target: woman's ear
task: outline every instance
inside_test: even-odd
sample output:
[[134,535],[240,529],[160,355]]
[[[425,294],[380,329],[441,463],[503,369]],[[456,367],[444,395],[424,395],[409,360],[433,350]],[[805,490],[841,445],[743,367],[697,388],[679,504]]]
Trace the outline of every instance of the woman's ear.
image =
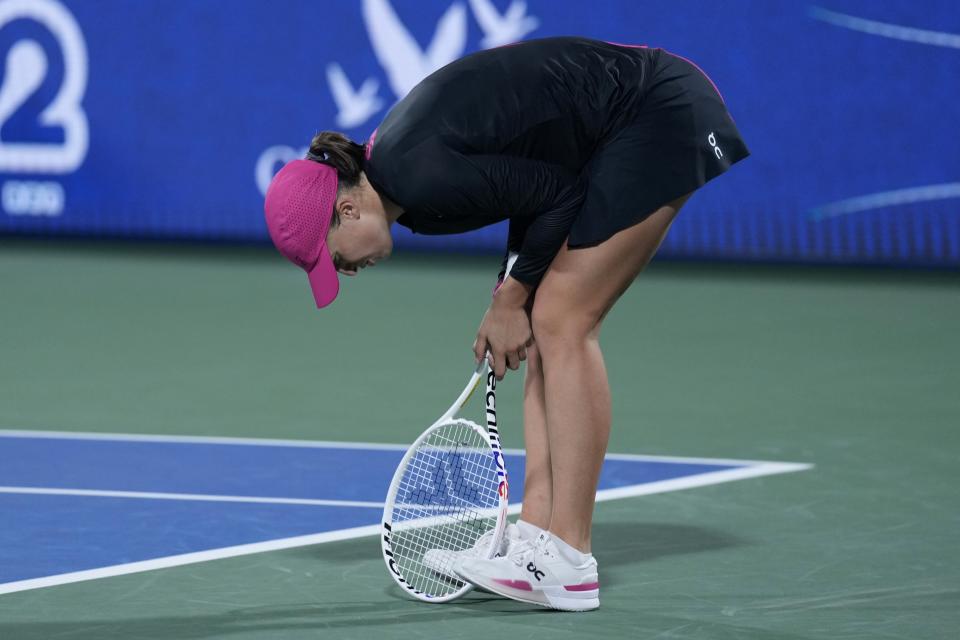
[[341,223],[345,219],[355,219],[359,218],[359,212],[357,204],[353,198],[345,197],[338,202],[336,207],[341,219]]

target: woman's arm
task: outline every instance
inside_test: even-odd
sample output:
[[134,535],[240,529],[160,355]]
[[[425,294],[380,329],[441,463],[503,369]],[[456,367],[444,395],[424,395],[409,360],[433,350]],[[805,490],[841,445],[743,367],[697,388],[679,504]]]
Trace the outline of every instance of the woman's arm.
[[565,240],[582,204],[587,184],[573,173],[557,165],[529,159],[506,156],[467,155],[465,160],[477,170],[479,187],[486,182],[486,194],[481,189],[481,200],[494,211],[505,211],[510,217],[508,248],[518,252],[519,256],[510,273],[511,278],[524,284],[528,292],[537,286]]
[[518,243],[519,257],[510,275],[530,288],[536,287],[565,240],[582,204],[586,190],[586,182],[573,172],[557,164],[507,155],[463,154],[432,141],[423,143],[412,155],[411,162],[420,169],[407,182],[407,203],[409,207],[434,216],[439,219],[461,215],[502,220],[505,214],[511,221],[511,243]]

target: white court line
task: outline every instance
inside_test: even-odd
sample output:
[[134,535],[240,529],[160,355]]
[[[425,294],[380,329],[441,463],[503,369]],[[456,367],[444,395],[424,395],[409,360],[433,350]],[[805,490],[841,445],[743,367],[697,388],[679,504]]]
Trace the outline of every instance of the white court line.
[[10,593],[142,572],[246,555],[299,547],[378,534],[381,530],[379,525],[365,526],[322,533],[227,547],[99,568],[32,579],[0,584],[0,595]]
[[[377,535],[380,533],[380,524],[220,548],[92,569],[0,584],[0,595],[131,574],[254,554]],[[622,460],[679,461],[710,464],[745,464],[750,466],[733,469],[723,469],[685,477],[613,489],[603,489],[597,492],[597,502],[662,493],[782,473],[790,473],[813,468],[812,464],[787,462],[739,461],[704,458],[675,458],[667,456],[645,456],[625,454],[607,454]],[[76,434],[72,432],[7,431],[0,431],[0,437],[36,437],[142,441],[155,442],[186,442],[274,446],[292,446],[323,446],[311,441],[261,440],[250,438],[209,438],[185,436],[146,436],[123,434]],[[380,445],[370,446],[363,443],[332,443],[341,448],[387,448],[405,450],[405,445]],[[523,503],[510,504],[508,512],[512,515],[519,514]]]
[[135,442],[241,445],[250,446],[273,446],[307,448],[325,448],[390,450],[405,451],[409,445],[350,442],[283,439],[171,435],[55,431],[45,430],[40,431],[0,429],[0,437],[66,439]]
[[828,10],[812,4],[809,9],[810,17],[833,25],[877,36],[927,45],[960,49],[960,34],[922,29],[895,24],[876,21]]
[[[85,489],[15,486],[0,486],[0,494],[50,495],[59,496],[96,497],[190,501],[275,504],[291,505],[326,506],[357,508],[371,508],[384,509],[385,502],[373,502],[338,500],[270,497],[172,493]],[[442,510],[448,508],[444,506],[416,505],[405,505],[399,502],[397,507],[413,506],[421,510]]]
[[36,487],[14,486],[0,486],[0,494],[60,495],[65,496],[100,497],[165,500],[249,503],[321,506],[383,508],[384,502],[373,502],[315,499],[245,496],[151,492],[81,489]]
[[668,492],[717,484],[750,478],[779,474],[797,472],[812,469],[815,465],[807,463],[767,462],[750,466],[732,469],[725,469],[678,478],[616,488],[599,490],[596,495],[597,502]]
[[[116,433],[0,429],[0,438],[31,438],[66,439],[127,442],[146,442],[278,447],[352,449],[406,451],[410,444],[369,443],[342,441],[326,441],[237,437],[223,437]],[[605,458],[617,460],[719,465],[751,465],[766,464],[770,461],[743,459],[733,459],[632,454],[607,453]],[[524,449],[503,449],[504,453],[512,455],[524,455]]]

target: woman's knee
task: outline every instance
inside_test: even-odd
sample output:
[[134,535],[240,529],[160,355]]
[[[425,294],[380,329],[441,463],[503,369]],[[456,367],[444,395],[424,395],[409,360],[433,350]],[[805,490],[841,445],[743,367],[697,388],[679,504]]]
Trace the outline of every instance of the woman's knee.
[[534,339],[538,347],[538,356],[543,357],[553,350],[562,346],[596,340],[599,334],[600,323],[604,314],[602,309],[571,308],[567,305],[549,302],[550,296],[539,295],[534,304],[531,314],[531,326]]

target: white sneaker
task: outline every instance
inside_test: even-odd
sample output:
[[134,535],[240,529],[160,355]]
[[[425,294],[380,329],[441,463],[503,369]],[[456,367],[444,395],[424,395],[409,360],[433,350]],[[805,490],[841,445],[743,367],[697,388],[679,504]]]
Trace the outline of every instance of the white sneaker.
[[542,533],[534,544],[518,545],[503,557],[488,559],[466,559],[457,566],[457,574],[463,579],[485,589],[511,599],[567,611],[584,611],[599,608],[599,585],[596,561],[591,554],[583,564],[576,566],[563,557],[549,533]]
[[[465,560],[485,558],[491,544],[494,530],[490,530],[481,536],[473,546],[464,550],[458,551],[446,549],[429,549],[424,555],[422,561],[425,566],[443,576],[457,580],[461,580],[455,570],[458,564]],[[499,549],[495,552],[494,557],[498,557],[507,554],[523,540],[519,528],[516,524],[508,523],[504,530]]]

